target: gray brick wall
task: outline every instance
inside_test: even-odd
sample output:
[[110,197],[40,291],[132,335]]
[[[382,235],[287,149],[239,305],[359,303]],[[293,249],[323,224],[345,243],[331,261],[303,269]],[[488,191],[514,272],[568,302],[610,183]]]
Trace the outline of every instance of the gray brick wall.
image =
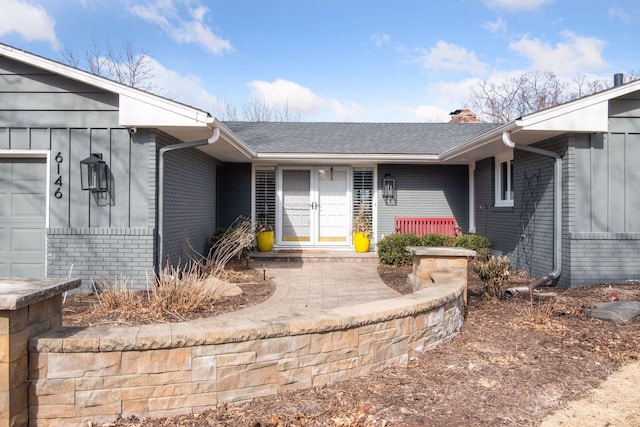
[[629,234],[619,233],[571,233],[571,242],[570,273],[571,282],[569,286],[574,287],[584,285],[606,283],[623,283],[628,280],[640,281],[640,236],[636,233]]
[[154,242],[155,230],[151,228],[49,228],[47,232],[47,249],[48,277],[67,277],[72,266],[72,277],[82,278],[82,291],[92,290],[92,282],[108,278],[114,280],[125,277],[129,280],[127,284],[136,289],[144,289],[146,285],[146,276],[152,274],[154,265]]
[[241,215],[248,218],[251,218],[251,174],[252,176],[251,164],[247,163],[226,163],[218,169],[218,228],[227,228]]
[[[377,186],[378,192],[378,240],[384,235],[394,234],[394,217],[455,217],[458,223],[463,229],[464,234],[468,229],[468,167],[464,165],[406,165],[380,164],[378,168]],[[386,204],[382,196],[382,184],[386,174],[395,180],[397,192],[396,204]]]
[[[514,208],[494,207],[494,174],[495,164],[493,158],[485,159],[476,164],[476,233],[487,237],[492,243],[492,252],[496,255],[508,255],[514,268],[522,269],[533,277],[540,277],[553,271],[553,199],[554,187],[553,176],[554,160],[549,157],[517,150],[514,153],[514,166],[515,174],[513,186],[514,194]],[[556,152],[564,158],[567,152],[568,144],[567,136],[550,140],[536,145],[536,147]],[[567,191],[568,165],[563,161],[563,193]],[[563,209],[566,219],[568,206],[566,203]]]
[[[174,265],[188,261],[192,253],[191,247],[202,254],[207,254],[209,238],[216,230],[216,185],[217,161],[199,150],[191,148],[167,152],[164,159],[164,202],[163,261],[169,259]],[[159,147],[179,142],[166,135],[158,134]]]

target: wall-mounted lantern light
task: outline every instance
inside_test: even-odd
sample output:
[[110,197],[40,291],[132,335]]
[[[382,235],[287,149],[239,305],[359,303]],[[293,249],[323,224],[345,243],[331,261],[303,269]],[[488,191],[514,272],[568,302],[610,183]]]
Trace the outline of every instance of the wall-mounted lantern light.
[[102,160],[102,154],[98,153],[92,153],[91,155],[80,162],[82,189],[91,191],[92,192],[104,192],[108,190],[108,168],[105,161]]
[[386,174],[383,183],[383,197],[386,202],[393,201],[395,200],[395,191],[396,193],[395,184],[395,179],[390,178],[390,174]]

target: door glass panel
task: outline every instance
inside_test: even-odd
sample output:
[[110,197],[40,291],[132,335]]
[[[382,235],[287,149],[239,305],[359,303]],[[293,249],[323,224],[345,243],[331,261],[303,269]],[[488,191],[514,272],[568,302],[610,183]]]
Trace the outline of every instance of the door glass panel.
[[282,242],[311,242],[310,217],[311,174],[309,170],[283,170],[282,175]]
[[344,169],[327,168],[318,168],[318,203],[319,207],[318,224],[318,243],[346,243],[347,241],[349,222],[349,205],[347,199],[346,187],[347,183],[347,171]]

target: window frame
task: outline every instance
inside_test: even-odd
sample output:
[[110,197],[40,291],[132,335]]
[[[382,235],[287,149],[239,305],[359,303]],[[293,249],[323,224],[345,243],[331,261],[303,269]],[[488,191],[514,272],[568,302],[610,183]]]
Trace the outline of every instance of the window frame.
[[[494,207],[514,207],[514,189],[513,182],[514,172],[513,162],[514,158],[512,150],[511,152],[500,155],[495,157],[495,169],[494,173],[495,179],[495,194]],[[505,178],[506,178],[506,192],[507,196],[503,199],[503,185]],[[504,175],[503,166],[506,162],[506,177]]]

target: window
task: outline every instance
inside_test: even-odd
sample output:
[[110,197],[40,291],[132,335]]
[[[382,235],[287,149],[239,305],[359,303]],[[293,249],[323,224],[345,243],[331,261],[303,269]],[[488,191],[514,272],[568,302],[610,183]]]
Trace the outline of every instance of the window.
[[495,174],[495,207],[513,207],[513,203],[514,199],[513,194],[514,168],[513,170],[513,154],[512,152],[505,155],[496,157]]

